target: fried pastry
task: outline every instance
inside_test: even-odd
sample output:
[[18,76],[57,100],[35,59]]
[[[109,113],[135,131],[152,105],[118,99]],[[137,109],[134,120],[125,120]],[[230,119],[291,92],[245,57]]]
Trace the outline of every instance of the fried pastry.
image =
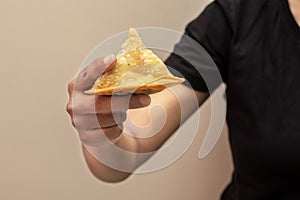
[[116,94],[120,95],[125,94],[152,94],[163,90],[166,88],[182,83],[185,79],[173,76],[169,71],[161,59],[150,50],[146,48],[135,28],[130,28],[129,33],[129,37],[122,46],[121,50],[117,56],[116,66],[103,74],[96,80],[92,88],[86,91],[87,94],[108,95]]

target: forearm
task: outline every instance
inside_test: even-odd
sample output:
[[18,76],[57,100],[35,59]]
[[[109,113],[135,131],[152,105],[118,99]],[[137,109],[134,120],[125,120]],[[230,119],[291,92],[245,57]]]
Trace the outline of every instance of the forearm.
[[[206,100],[209,96],[209,94],[205,92],[198,92],[190,89],[182,85],[174,87],[173,92],[167,91],[169,90],[164,91],[166,98],[161,98],[160,94],[159,96],[154,96],[151,104],[148,108],[142,108],[147,109],[145,113],[150,113],[151,105],[159,105],[164,108],[165,118],[160,115],[160,113],[156,114],[148,115],[145,120],[145,115],[139,112],[132,116],[133,120],[138,122],[140,126],[148,128],[142,133],[138,133],[141,135],[154,135],[151,137],[137,137],[137,141],[138,149],[139,153],[144,153],[153,152],[159,149],[173,134],[180,126],[183,122],[187,120],[195,110],[199,108]],[[164,121],[163,125],[159,131],[157,131],[157,125],[163,123],[160,121]],[[138,130],[133,130],[134,132],[138,132]]]
[[[114,144],[108,145],[107,148],[110,148],[118,147],[126,151],[136,153],[136,154],[143,153],[154,152],[161,147],[168,138],[173,134],[183,121],[185,121],[205,100],[209,95],[206,93],[196,93],[197,103],[190,96],[195,95],[194,91],[185,88],[185,86],[180,86],[175,94],[169,91],[165,91],[160,94],[153,95],[151,104],[149,107],[137,110],[129,110],[128,114],[130,118],[137,126],[131,126],[130,129],[131,134],[123,133],[119,140]],[[102,162],[98,161],[100,156],[93,152],[88,152],[84,147],[84,152],[88,165],[92,172],[98,179],[109,182],[117,182],[126,179],[135,169],[149,158],[153,154],[148,154],[148,156],[142,157],[127,156],[126,154],[121,156],[118,154],[111,155],[114,159],[118,159],[119,165],[126,165],[130,162],[132,171],[126,172],[121,172],[121,170],[116,170],[103,164]],[[149,110],[158,105],[164,109],[164,116],[159,112],[152,112]],[[182,105],[178,99],[185,103]],[[110,152],[110,150],[108,149],[104,152]],[[124,126],[129,125],[126,122]],[[157,129],[160,124],[159,131]]]
[[[113,183],[122,181],[129,177],[133,172],[136,168],[146,161],[153,154],[149,154],[142,157],[134,157],[130,156],[110,155],[114,159],[119,160],[119,165],[128,165],[128,161],[132,167],[130,172],[126,172],[112,168],[112,167],[105,165],[105,162],[99,161],[97,153],[89,151],[86,146],[82,145],[84,157],[89,168],[93,175],[100,180],[107,182]],[[167,139],[172,134],[167,135],[158,134],[150,138],[144,139],[138,139],[134,137],[130,136],[125,133],[123,133],[122,137],[114,144],[107,145],[107,147],[105,148],[112,148],[117,147],[129,152],[136,153],[144,153],[153,152],[157,150]],[[111,150],[107,149],[107,153]]]

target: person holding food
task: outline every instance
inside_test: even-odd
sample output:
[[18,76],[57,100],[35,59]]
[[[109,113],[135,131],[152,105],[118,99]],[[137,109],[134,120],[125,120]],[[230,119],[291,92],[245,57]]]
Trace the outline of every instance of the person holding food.
[[[187,25],[185,34],[203,47],[209,54],[218,68],[223,80],[226,85],[227,107],[227,119],[230,141],[235,168],[231,182],[222,195],[222,200],[280,199],[285,200],[300,199],[300,122],[300,58],[300,0],[215,0],[198,17]],[[82,142],[91,146],[104,145],[107,149],[117,146],[127,151],[138,153],[155,152],[173,134],[180,125],[182,119],[187,119],[209,96],[209,90],[202,76],[197,72],[201,62],[196,66],[174,52],[184,51],[191,55],[196,55],[190,44],[182,39],[177,45],[165,64],[180,72],[187,81],[177,86],[179,92],[176,96],[168,90],[163,90],[159,86],[170,81],[176,84],[184,80],[171,75],[167,71],[156,79],[150,78],[147,87],[132,95],[115,95],[106,92],[116,90],[127,93],[140,90],[137,84],[122,90],[122,85],[112,84],[111,90],[101,89],[101,83],[107,82],[100,77],[106,77],[119,69],[121,61],[126,52],[122,52],[117,58],[110,56],[97,59],[81,72],[69,85],[69,99],[67,110],[78,133]],[[123,125],[128,111],[146,125],[148,121],[148,109],[154,103],[158,103],[164,107],[167,116],[164,127],[152,137],[140,138],[124,133]],[[93,174],[101,180],[109,182],[118,182],[127,178],[145,159],[136,161],[134,157],[126,158],[120,156],[119,165],[126,165],[131,164],[132,171],[120,171],[109,167],[99,161],[83,146],[84,153],[87,162]],[[185,100],[183,108],[179,106],[178,97]],[[193,104],[191,98],[195,94],[199,104]],[[132,58],[136,54],[132,54],[124,58]],[[148,93],[157,93],[150,98]],[[109,138],[109,142],[103,142],[104,138]],[[136,46],[138,50],[144,49]],[[77,103],[73,103],[75,98]],[[191,84],[187,86],[186,82]]]

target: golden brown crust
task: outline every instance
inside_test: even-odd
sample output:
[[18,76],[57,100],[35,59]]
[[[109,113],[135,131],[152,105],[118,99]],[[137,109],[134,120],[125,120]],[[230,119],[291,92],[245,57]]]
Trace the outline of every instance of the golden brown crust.
[[122,50],[118,54],[115,68],[105,73],[97,79],[93,87],[84,93],[90,94],[105,95],[119,94],[119,95],[131,93],[140,94],[142,93],[149,94],[155,93],[161,91],[167,87],[173,86],[182,83],[184,79],[173,76],[168,70],[164,63],[150,50],[145,47],[135,29],[131,28],[129,32],[129,37],[122,46]]

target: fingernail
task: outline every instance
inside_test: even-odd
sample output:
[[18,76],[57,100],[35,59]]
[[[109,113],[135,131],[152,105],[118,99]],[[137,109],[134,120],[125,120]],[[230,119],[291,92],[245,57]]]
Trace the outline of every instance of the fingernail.
[[114,55],[110,55],[106,56],[103,60],[104,64],[107,66],[108,66],[112,63],[113,63],[115,59],[116,59]]
[[144,105],[149,105],[151,101],[150,97],[146,95],[142,95],[144,96],[141,96],[139,100],[140,100],[140,102]]

